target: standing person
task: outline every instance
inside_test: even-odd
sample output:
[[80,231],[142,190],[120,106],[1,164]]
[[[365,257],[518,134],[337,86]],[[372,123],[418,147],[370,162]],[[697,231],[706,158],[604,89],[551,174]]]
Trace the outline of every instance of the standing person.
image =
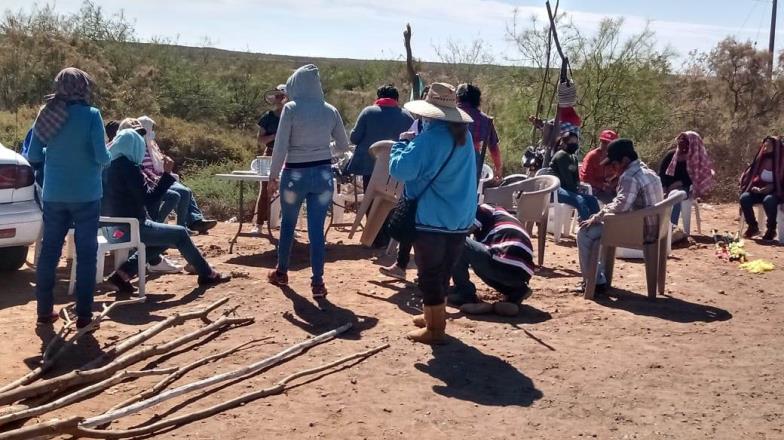
[[[666,195],[675,190],[681,190],[696,198],[703,197],[714,187],[713,166],[700,135],[693,131],[687,131],[682,133],[676,138],[675,147],[665,155],[660,164],[659,175]],[[678,225],[681,211],[681,202],[673,206],[671,217],[671,224]]]
[[748,227],[744,234],[744,238],[752,238],[760,232],[759,225],[752,207],[756,204],[763,204],[767,219],[765,233],[762,240],[770,241],[774,239],[776,234],[778,207],[779,203],[784,203],[784,147],[779,139],[769,136],[764,139],[760,149],[753,161],[742,175],[740,182],[740,206]]
[[379,140],[395,140],[412,125],[413,119],[410,114],[399,106],[399,92],[394,86],[388,84],[377,88],[377,99],[373,105],[366,107],[360,112],[355,125],[350,134],[350,141],[357,146],[348,167],[349,173],[362,176],[363,182],[363,189],[367,189],[373,170],[375,161],[369,152],[369,147]]
[[476,217],[472,228],[473,238],[467,238],[461,255],[452,272],[452,279],[454,283],[454,291],[448,297],[450,304],[457,306],[467,303],[475,303],[480,301],[476,293],[476,287],[470,280],[469,267],[486,284],[501,293],[505,302],[519,304],[530,296],[532,292],[528,284],[534,273],[533,253],[530,238],[519,220],[504,209],[487,204],[481,204],[476,211]]
[[[395,263],[389,266],[379,268],[380,274],[403,281],[407,280],[407,268],[410,261],[410,254],[413,247],[413,242],[407,241],[400,241],[398,245],[397,257]],[[415,119],[408,131],[401,133],[399,141],[404,142],[408,142],[415,138],[423,129],[423,123],[422,118],[416,115],[411,115]],[[425,99],[429,90],[429,86],[424,86],[420,99]]]
[[53,291],[57,266],[68,229],[74,226],[76,251],[76,281],[75,285],[77,328],[83,328],[91,322],[97,263],[97,234],[102,193],[101,175],[103,167],[111,159],[105,144],[104,124],[99,110],[91,105],[93,79],[86,72],[70,67],[58,73],[54,81],[54,94],[45,97],[46,103],[39,113],[33,127],[29,156],[32,162],[43,162],[46,177],[43,183],[43,233],[42,246],[37,268],[36,290],[38,323],[42,325],[52,324],[58,317],[53,311]]
[[277,268],[268,274],[269,283],[283,286],[287,285],[290,254],[293,243],[296,224],[303,201],[307,201],[307,215],[312,275],[311,285],[313,298],[323,298],[328,294],[323,280],[325,251],[324,224],[334,191],[334,180],[331,167],[331,152],[330,143],[334,140],[336,152],[347,152],[349,144],[342,118],[337,109],[325,101],[318,68],[311,64],[298,68],[287,81],[286,88],[289,98],[283,109],[273,151],[269,189],[271,194],[281,188],[281,224]]
[[[580,268],[584,279],[591,268],[587,267],[591,250],[601,238],[603,231],[603,217],[608,214],[616,214],[643,209],[654,206],[663,200],[663,192],[661,182],[657,174],[640,161],[632,141],[628,139],[619,139],[609,143],[607,151],[607,157],[602,161],[602,165],[610,165],[614,167],[619,175],[616,198],[610,203],[604,206],[600,211],[581,223],[577,239]],[[644,236],[646,240],[652,240],[656,233],[658,226],[655,215],[653,218],[648,217],[644,218]],[[600,260],[595,290],[599,293],[606,291],[607,283],[603,269],[602,262]],[[585,280],[578,289],[583,292],[585,288]]]
[[579,170],[579,177],[582,182],[589,184],[592,188],[592,194],[600,201],[606,204],[612,201],[616,194],[615,189],[617,182],[617,176],[614,176],[610,167],[600,165],[607,155],[607,148],[608,144],[618,138],[618,134],[612,130],[603,130],[599,137],[600,145],[586,154]]
[[[141,241],[147,246],[147,263],[154,263],[155,259],[160,260],[160,254],[169,247],[176,247],[187,261],[195,268],[200,286],[210,286],[230,281],[230,276],[221,274],[212,269],[192,241],[185,227],[155,222],[150,219],[146,207],[148,201],[157,199],[176,181],[172,171],[174,163],[169,157],[164,158],[163,173],[152,188],[148,186],[141,168],[141,164],[145,153],[145,143],[143,137],[132,128],[119,131],[110,149],[111,163],[105,174],[105,192],[102,209],[104,215],[114,217],[137,218],[140,224],[139,231]],[[134,291],[130,282],[137,274],[137,261],[138,255],[135,253],[107,279],[121,292],[128,293]],[[110,241],[121,240],[129,233],[127,226],[108,226],[109,232],[105,234]]]
[[578,160],[576,154],[579,150],[579,135],[573,131],[563,135],[560,141],[560,150],[556,152],[551,161],[550,167],[554,175],[560,179],[560,186],[557,192],[558,196],[558,202],[573,206],[577,211],[579,220],[584,221],[594,214],[599,212],[599,206],[598,199],[591,195],[583,193],[580,183],[578,168]]
[[455,87],[442,83],[433,83],[425,100],[411,101],[404,106],[409,112],[422,116],[424,131],[408,143],[398,142],[393,145],[390,160],[390,175],[405,184],[404,197],[418,199],[418,207],[415,220],[417,233],[414,243],[415,257],[419,274],[419,286],[423,293],[424,314],[426,327],[408,334],[408,338],[415,342],[434,344],[446,342],[446,321],[445,298],[452,270],[462,250],[467,232],[473,222],[476,209],[476,157],[468,125],[473,121],[469,115],[457,107]]
[[[179,180],[179,176],[174,175],[178,179],[163,196],[161,202],[151,202],[148,208],[153,219],[157,222],[164,222],[169,214],[174,210],[177,216],[177,224],[197,233],[206,233],[217,225],[217,220],[207,220],[200,209],[191,190]],[[156,141],[156,122],[147,116],[142,116],[137,119],[146,130],[145,139],[147,149],[142,165],[149,184],[152,188],[164,172],[163,167],[164,159],[169,158],[161,150]]]
[[457,95],[458,107],[467,113],[474,120],[470,127],[477,158],[477,176],[481,175],[483,164],[484,166],[483,157],[481,157],[483,146],[487,148],[491,156],[493,164],[494,177],[496,181],[500,181],[503,176],[503,163],[499,145],[499,139],[494,125],[493,118],[487,115],[480,110],[481,102],[481,91],[476,85],[463,83],[459,85],[457,89]]
[[[278,128],[282,111],[286,101],[286,88],[285,83],[277,86],[274,90],[270,91],[265,94],[265,101],[273,107],[261,117],[258,122],[257,145],[262,156],[271,156],[273,152],[275,138]],[[259,234],[263,225],[264,221],[269,221],[270,199],[267,182],[260,182],[260,189],[256,205],[256,219],[255,224],[251,231],[252,234]]]

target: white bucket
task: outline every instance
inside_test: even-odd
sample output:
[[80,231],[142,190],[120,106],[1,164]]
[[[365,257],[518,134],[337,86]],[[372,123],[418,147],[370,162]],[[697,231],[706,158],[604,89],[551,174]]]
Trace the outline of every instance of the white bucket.
[[269,175],[271,170],[271,156],[258,156],[251,162],[251,170],[263,176]]

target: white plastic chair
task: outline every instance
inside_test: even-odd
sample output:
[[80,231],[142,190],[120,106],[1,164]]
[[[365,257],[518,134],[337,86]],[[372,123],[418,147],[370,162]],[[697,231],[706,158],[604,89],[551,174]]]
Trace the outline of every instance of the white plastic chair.
[[699,202],[690,195],[690,197],[684,200],[681,205],[681,217],[680,221],[683,223],[683,229],[687,236],[691,236],[691,224],[692,210],[694,211],[696,220],[697,234],[702,234],[701,217]]
[[[550,209],[550,213],[548,223],[548,232],[553,233],[555,243],[559,243],[563,235],[570,236],[577,233],[577,229],[579,224],[578,220],[577,210],[570,205],[558,201],[557,191],[555,192],[553,198]],[[592,186],[580,183],[580,187],[584,189],[583,194],[592,195]]]
[[[128,224],[130,227],[129,241],[120,243],[109,243],[99,228],[98,235],[97,268],[96,275],[96,283],[103,282],[105,258],[106,254],[110,252],[113,253],[115,269],[119,268],[128,258],[128,253],[135,248],[138,255],[137,263],[138,265],[138,296],[144,299],[145,295],[146,273],[146,248],[140,237],[139,223],[138,219],[134,218],[104,217],[100,216],[100,223]],[[77,262],[76,254],[73,250],[71,243],[73,240],[73,232],[69,231],[69,246],[68,251],[72,258],[71,271],[68,290],[68,295],[73,295],[75,287]]]
[[555,193],[561,184],[555,176],[538,176],[522,181],[518,187],[519,193],[517,200],[517,211],[516,215],[518,219],[526,228],[530,233],[533,228],[533,224],[537,224],[538,254],[538,265],[542,266],[544,262],[544,253],[546,242],[547,227],[549,212],[549,207],[551,194]]
[[482,204],[484,200],[484,187],[486,183],[493,180],[495,176],[493,171],[491,167],[487,164],[483,164],[482,171],[480,178],[479,183],[477,190],[479,204]]

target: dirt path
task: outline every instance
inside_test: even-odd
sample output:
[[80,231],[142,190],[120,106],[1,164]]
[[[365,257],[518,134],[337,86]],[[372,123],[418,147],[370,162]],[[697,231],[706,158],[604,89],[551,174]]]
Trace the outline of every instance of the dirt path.
[[[303,339],[351,320],[356,327],[345,337],[313,349],[304,356],[245,382],[200,395],[190,403],[197,408],[270,384],[300,368],[309,367],[389,341],[391,348],[368,360],[289,391],[172,431],[161,437],[213,439],[287,438],[384,439],[637,438],[784,439],[784,381],[780,378],[784,362],[784,248],[746,243],[752,257],[772,260],[778,269],[765,275],[750,275],[714,257],[713,246],[676,249],[670,261],[666,296],[652,304],[641,295],[645,291],[643,265],[619,261],[612,298],[591,303],[566,291],[577,283],[576,250],[571,243],[547,245],[546,268],[532,281],[535,292],[521,315],[514,319],[468,318],[454,311],[447,331],[456,338],[450,345],[433,349],[410,343],[403,337],[421,303],[414,287],[388,282],[378,274],[373,251],[363,249],[343,233],[330,232],[327,271],[329,302],[321,309],[310,298],[306,245],[296,245],[291,289],[280,290],[261,281],[276,259],[268,238],[244,237],[230,256],[227,243],[235,225],[220,225],[213,234],[195,239],[221,270],[235,272],[235,281],[208,291],[197,290],[195,277],[185,275],[163,276],[149,283],[149,303],[124,309],[80,347],[74,358],[93,357],[103,345],[178,311],[189,310],[226,295],[241,306],[240,313],[257,317],[255,325],[231,331],[162,365],[183,364],[255,337],[273,336],[265,345],[196,370],[178,383],[185,383],[262,358]],[[40,354],[41,340],[34,327],[34,272],[28,269],[2,278],[0,300],[0,383],[24,374]],[[155,377],[117,386],[107,393],[55,414],[93,415],[155,382]],[[735,206],[704,208],[704,229],[736,230]],[[112,428],[127,427],[176,408],[182,399],[117,423]],[[64,269],[56,298],[65,302],[66,274]],[[194,327],[186,325],[171,332],[182,335]],[[102,293],[96,300],[112,300]]]

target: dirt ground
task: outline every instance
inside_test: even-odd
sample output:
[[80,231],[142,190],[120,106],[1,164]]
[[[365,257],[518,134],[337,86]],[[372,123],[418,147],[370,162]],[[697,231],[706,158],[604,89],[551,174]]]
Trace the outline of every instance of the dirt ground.
[[[262,280],[277,258],[268,237],[243,236],[231,255],[226,244],[237,225],[222,224],[209,235],[194,238],[218,269],[234,273],[233,282],[210,290],[197,289],[194,275],[161,276],[148,283],[148,303],[121,308],[73,352],[69,364],[74,367],[97,355],[110,344],[173,314],[202,306],[228,296],[240,315],[255,316],[255,324],[232,330],[160,363],[161,367],[182,365],[255,338],[272,337],[252,348],[191,372],[176,384],[182,384],[259,360],[293,344],[348,322],[355,323],[350,332],[249,380],[172,401],[111,425],[112,429],[131,426],[167,414],[201,408],[271,384],[289,374],[388,342],[392,347],[364,361],[293,388],[282,395],[265,398],[160,435],[167,438],[212,439],[286,438],[291,439],[603,438],[608,439],[784,439],[784,384],[781,373],[784,363],[784,254],[781,247],[747,242],[750,257],[768,259],[778,267],[773,272],[753,276],[715,257],[711,238],[696,237],[701,246],[676,248],[669,262],[667,295],[651,302],[645,298],[644,270],[641,263],[619,261],[610,298],[589,302],[567,291],[578,282],[576,250],[572,241],[557,245],[548,240],[545,263],[532,282],[535,292],[517,318],[468,317],[452,309],[447,331],[455,338],[446,346],[433,348],[408,342],[404,337],[421,305],[415,286],[385,280],[378,272],[377,251],[363,249],[344,232],[329,231],[326,274],[329,300],[319,305],[310,298],[306,234],[302,233],[292,257],[291,288],[274,288]],[[3,277],[0,287],[0,383],[14,380],[35,365],[48,334],[35,329],[34,270],[26,269]],[[115,386],[107,392],[37,420],[66,415],[96,415],[160,379],[145,378]],[[737,230],[736,206],[703,207],[703,230]],[[151,342],[173,339],[199,326],[193,322],[166,332]],[[67,272],[64,262],[56,294],[59,303],[66,303]],[[95,300],[112,301],[114,296],[103,291]]]

